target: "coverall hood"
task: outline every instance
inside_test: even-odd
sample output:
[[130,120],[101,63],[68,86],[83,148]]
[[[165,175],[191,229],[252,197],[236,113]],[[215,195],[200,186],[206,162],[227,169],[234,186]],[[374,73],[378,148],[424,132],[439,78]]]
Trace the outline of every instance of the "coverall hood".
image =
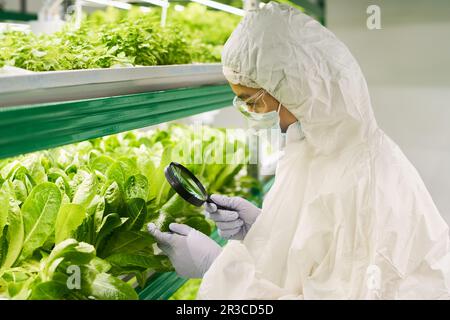
[[229,82],[253,88],[263,88],[286,107],[301,123],[307,141],[319,151],[327,153],[353,145],[369,138],[377,126],[372,110],[367,86],[359,66],[344,44],[329,31],[312,18],[287,5],[270,2],[259,11],[249,11],[225,44],[222,54],[223,73]]

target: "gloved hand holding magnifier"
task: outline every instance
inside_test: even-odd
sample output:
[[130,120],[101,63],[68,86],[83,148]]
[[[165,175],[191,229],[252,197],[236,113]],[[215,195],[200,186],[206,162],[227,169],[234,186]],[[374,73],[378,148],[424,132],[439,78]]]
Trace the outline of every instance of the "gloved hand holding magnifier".
[[206,203],[208,204],[205,209],[208,217],[216,222],[218,230],[220,236],[229,239],[233,239],[242,240],[258,216],[261,210],[245,199],[238,197],[230,197],[219,195],[212,195],[212,197],[207,193],[205,188],[193,173],[179,163],[171,162],[165,169],[165,175],[167,180],[172,187],[183,199],[192,204],[199,207]]

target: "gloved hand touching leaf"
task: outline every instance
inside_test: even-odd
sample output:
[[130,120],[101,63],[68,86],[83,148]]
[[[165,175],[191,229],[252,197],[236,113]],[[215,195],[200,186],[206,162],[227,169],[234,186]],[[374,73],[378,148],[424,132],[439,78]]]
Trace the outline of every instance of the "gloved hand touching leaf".
[[204,234],[194,229],[187,225],[175,223],[169,225],[170,232],[162,232],[151,222],[147,227],[150,234],[154,236],[160,249],[168,256],[177,273],[181,276],[187,278],[201,278],[206,272],[220,253],[222,249],[216,242]]

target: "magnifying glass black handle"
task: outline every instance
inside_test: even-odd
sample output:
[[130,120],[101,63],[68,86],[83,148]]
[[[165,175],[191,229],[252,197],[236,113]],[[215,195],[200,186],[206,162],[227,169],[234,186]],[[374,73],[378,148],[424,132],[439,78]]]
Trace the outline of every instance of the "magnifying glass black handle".
[[215,204],[217,208],[217,209],[228,210],[230,209],[219,205],[216,203],[210,198],[209,198],[205,201],[212,204]]

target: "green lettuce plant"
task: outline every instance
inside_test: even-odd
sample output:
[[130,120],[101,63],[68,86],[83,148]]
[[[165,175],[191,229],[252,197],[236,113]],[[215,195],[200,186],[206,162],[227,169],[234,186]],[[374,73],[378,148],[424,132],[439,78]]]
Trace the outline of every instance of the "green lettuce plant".
[[[204,216],[201,208],[195,207],[180,198],[169,186],[164,176],[164,168],[174,159],[173,148],[184,144],[188,155],[194,155],[195,144],[186,139],[193,136],[193,130],[186,126],[173,124],[166,130],[132,131],[8,159],[0,160],[0,295],[13,299],[137,299],[135,291],[128,283],[123,281],[123,276],[135,276],[140,286],[144,286],[147,272],[164,272],[174,270],[168,258],[155,250],[155,240],[144,228],[149,221],[155,222],[162,230],[167,231],[171,222],[185,223],[207,234],[211,233],[212,225]],[[227,164],[202,162],[186,164],[203,181],[210,192],[244,195],[252,195],[251,188],[255,188],[256,182],[249,184],[243,163]],[[225,144],[236,144],[247,153],[243,141],[227,141],[223,129],[203,128],[206,133],[199,142],[207,154],[217,139],[224,139]],[[80,279],[76,280],[73,270],[79,270]],[[80,284],[71,288],[69,284],[75,281]]]
[[74,70],[76,69],[105,68],[142,65],[143,66],[186,64],[197,62],[219,62],[222,46],[238,22],[240,18],[223,12],[208,10],[203,6],[196,4],[189,4],[183,12],[178,12],[172,9],[169,10],[166,27],[160,27],[160,10],[156,9],[149,13],[144,13],[137,9],[128,11],[111,8],[93,13],[84,19],[79,29],[69,22],[63,30],[50,35],[44,34],[39,35],[14,31],[8,31],[0,34],[0,67],[7,65],[34,71]]

